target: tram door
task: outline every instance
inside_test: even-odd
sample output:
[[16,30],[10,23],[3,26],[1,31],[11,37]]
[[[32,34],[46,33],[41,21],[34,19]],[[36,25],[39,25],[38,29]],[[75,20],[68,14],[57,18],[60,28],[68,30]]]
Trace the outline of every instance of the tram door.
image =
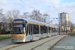
[[33,36],[32,34],[33,38],[33,41],[38,40],[39,40],[39,25],[33,25]]
[[30,40],[34,39],[33,38],[33,26],[34,25],[30,24]]
[[27,29],[27,36],[26,40],[28,41],[32,40],[33,36],[32,35],[33,29],[32,28],[32,24],[28,24]]

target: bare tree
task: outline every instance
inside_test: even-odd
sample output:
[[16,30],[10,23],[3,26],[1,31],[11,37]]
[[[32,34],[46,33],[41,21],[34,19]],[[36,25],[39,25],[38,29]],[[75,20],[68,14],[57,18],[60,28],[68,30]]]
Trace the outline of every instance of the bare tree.
[[11,12],[13,17],[16,18],[18,18],[19,12],[18,10],[14,10]]
[[[5,14],[3,14],[3,9],[0,9],[0,35],[1,33],[4,32],[5,29],[6,29],[7,26],[6,26],[6,23],[7,23],[7,17],[5,16]],[[5,26],[6,26],[6,27]],[[3,31],[2,31],[3,30]]]
[[4,9],[0,9],[0,14],[2,14],[3,10]]
[[3,14],[2,15],[3,9],[0,9],[0,35],[1,33],[2,22],[2,18]]
[[36,20],[41,21],[43,21],[42,18],[43,20],[42,15],[40,12],[41,11],[34,10],[33,9],[31,17]]
[[10,22],[10,23],[14,20],[12,19],[18,18],[19,14],[19,11],[17,10],[11,10],[13,11],[9,11],[6,13],[7,19],[8,17],[8,22]]
[[47,21],[48,16],[49,18],[49,14],[45,13],[44,12],[43,17],[45,23],[50,23],[48,22]]
[[75,28],[75,24],[70,21],[70,29],[72,32]]
[[30,13],[26,12],[23,14],[23,18],[28,18],[30,15]]
[[[10,23],[12,22],[13,18],[11,11],[7,11],[5,15],[6,15],[7,18],[7,22]],[[12,19],[12,20],[11,21],[11,19]]]
[[13,19],[14,18],[10,17],[8,19],[8,23],[12,23]]
[[7,23],[7,17],[3,14],[2,13],[2,18],[1,19],[3,23]]

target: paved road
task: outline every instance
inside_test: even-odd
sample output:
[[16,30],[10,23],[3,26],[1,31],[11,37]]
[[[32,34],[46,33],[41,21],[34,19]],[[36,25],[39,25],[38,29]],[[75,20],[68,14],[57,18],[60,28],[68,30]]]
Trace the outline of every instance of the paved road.
[[10,39],[2,40],[0,42],[0,47],[2,47],[13,44],[11,41],[11,37]]
[[64,38],[55,45],[52,49],[53,50],[75,50],[75,36],[68,36]]

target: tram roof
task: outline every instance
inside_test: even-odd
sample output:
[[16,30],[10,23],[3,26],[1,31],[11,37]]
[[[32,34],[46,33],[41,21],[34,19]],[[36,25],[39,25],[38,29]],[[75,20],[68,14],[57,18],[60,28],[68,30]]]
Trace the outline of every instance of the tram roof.
[[29,22],[33,22],[42,24],[50,26],[49,24],[42,22],[29,18],[26,18],[28,19],[24,19]]
[[25,18],[27,19],[23,18],[15,18],[18,19],[23,19],[27,21],[28,22],[33,22],[45,25],[53,27],[55,26],[51,25],[50,25],[46,23],[35,20],[30,18]]

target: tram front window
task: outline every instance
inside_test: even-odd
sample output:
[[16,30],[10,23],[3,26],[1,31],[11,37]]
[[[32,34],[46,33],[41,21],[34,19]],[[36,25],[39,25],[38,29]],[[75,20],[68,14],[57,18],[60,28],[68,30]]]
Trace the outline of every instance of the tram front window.
[[14,25],[13,28],[13,33],[16,34],[23,34],[24,33],[24,29],[23,25],[19,24],[21,25]]

